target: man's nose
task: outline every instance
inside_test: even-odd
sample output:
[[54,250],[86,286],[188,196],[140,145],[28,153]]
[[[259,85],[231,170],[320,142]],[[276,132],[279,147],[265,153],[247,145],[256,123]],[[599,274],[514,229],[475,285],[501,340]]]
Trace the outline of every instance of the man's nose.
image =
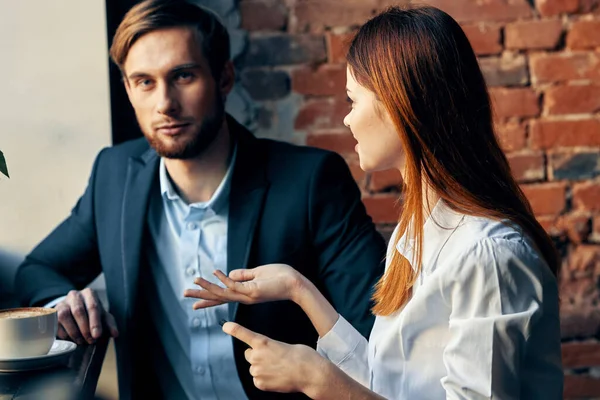
[[157,107],[157,111],[162,114],[167,115],[178,114],[180,107],[178,99],[174,89],[168,85],[163,85],[159,90],[159,97]]

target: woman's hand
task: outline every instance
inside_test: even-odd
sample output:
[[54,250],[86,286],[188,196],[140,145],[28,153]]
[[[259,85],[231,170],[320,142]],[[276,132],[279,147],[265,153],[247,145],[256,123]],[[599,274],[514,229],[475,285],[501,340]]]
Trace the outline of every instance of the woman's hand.
[[205,308],[229,302],[240,302],[244,304],[252,304],[280,300],[293,300],[304,284],[306,280],[302,275],[290,266],[283,264],[269,264],[251,269],[242,269],[231,271],[228,278],[222,271],[215,271],[215,276],[224,284],[225,288],[210,282],[202,278],[196,278],[194,282],[202,288],[202,290],[189,289],[184,292],[184,296],[202,299],[194,304],[193,309]]
[[322,357],[313,349],[304,345],[291,345],[271,339],[263,335],[254,332],[236,323],[228,322],[223,325],[223,331],[250,346],[245,352],[245,358],[250,364],[250,373],[257,388],[264,391],[283,392],[301,392],[306,393],[312,387],[320,381],[328,361]]

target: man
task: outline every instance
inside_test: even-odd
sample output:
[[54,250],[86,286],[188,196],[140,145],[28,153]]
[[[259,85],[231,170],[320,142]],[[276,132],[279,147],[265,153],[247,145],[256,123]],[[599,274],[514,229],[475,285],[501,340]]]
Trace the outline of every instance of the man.
[[[249,306],[223,305],[210,310],[192,310],[193,300],[182,295],[199,275],[210,280],[215,269],[230,270],[277,262],[290,264],[314,282],[343,316],[366,336],[371,330],[370,291],[383,271],[384,243],[361,204],[360,194],[343,160],[334,153],[256,138],[224,112],[225,101],[235,79],[229,55],[229,39],[226,30],[210,12],[182,1],[144,1],[130,10],[115,33],[110,56],[121,69],[125,87],[145,138],[102,150],[95,161],[87,189],[68,218],[29,254],[17,272],[16,287],[26,305],[56,305],[60,321],[59,337],[89,344],[108,331],[115,338],[121,399],[136,398],[149,391],[156,397],[218,399],[270,399],[285,395],[261,392],[254,387],[241,343],[231,341],[217,323],[227,318],[280,341],[316,346],[317,335],[304,313],[290,301]],[[93,291],[85,287],[102,271],[105,275],[110,312],[104,309]],[[284,398],[302,398],[295,394]]]

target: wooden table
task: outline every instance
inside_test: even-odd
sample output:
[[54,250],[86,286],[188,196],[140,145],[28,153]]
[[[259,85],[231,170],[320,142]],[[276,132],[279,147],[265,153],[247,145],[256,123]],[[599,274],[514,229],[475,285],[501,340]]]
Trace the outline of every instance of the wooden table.
[[23,400],[70,400],[93,399],[109,341],[108,337],[99,339],[94,345],[80,345],[71,355],[68,361],[68,365],[36,371],[11,373],[0,373],[0,400],[16,399]]

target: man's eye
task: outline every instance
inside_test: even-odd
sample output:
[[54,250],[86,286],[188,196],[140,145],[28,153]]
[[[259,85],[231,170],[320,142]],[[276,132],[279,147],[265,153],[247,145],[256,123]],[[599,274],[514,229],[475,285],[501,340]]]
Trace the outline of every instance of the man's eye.
[[349,104],[353,104],[355,102],[348,96],[347,95],[346,100]]
[[150,79],[142,79],[137,82],[137,86],[139,86],[143,88],[146,87],[150,86],[152,82]]
[[175,78],[180,81],[188,81],[192,79],[193,78],[193,74],[189,72],[180,72],[176,74]]

